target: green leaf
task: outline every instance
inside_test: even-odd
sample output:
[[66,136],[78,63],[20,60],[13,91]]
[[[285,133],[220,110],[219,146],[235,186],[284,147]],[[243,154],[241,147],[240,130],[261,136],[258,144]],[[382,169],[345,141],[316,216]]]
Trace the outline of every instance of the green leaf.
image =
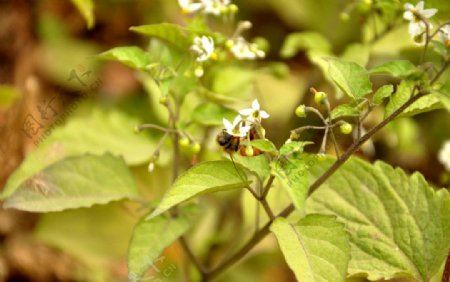
[[263,154],[256,156],[242,156],[238,154],[235,154],[233,158],[235,161],[247,169],[251,172],[255,173],[260,179],[262,181],[263,181],[267,178],[270,173],[270,167],[269,162],[266,156]]
[[227,118],[229,120],[233,120],[237,113],[236,111],[215,103],[205,103],[196,107],[192,113],[192,120],[197,123],[209,126],[223,126],[223,118]]
[[358,64],[335,58],[328,58],[329,66],[329,74],[331,78],[338,88],[351,98],[356,99],[361,98],[368,94],[372,92],[372,86],[368,75],[366,70]]
[[[397,88],[397,90],[391,97],[386,107],[385,112],[385,117],[390,115],[408,101],[413,90],[415,86],[415,82],[413,81],[403,80]],[[434,95],[427,95],[420,98],[410,106],[403,111],[398,117],[404,117],[416,115],[420,113],[426,112],[437,109],[442,108],[442,104],[440,103],[440,99]]]
[[142,69],[147,66],[150,62],[149,54],[140,48],[135,46],[125,46],[121,47],[116,47],[100,54],[97,57],[101,59],[110,60],[115,60],[135,69]]
[[384,98],[391,96],[391,95],[393,92],[393,85],[383,85],[382,87],[378,88],[373,97],[372,102],[376,105],[380,105],[382,102]]
[[292,141],[282,145],[282,146],[280,149],[280,155],[289,155],[293,153],[299,153],[303,152],[304,147],[315,143],[308,141]]
[[181,212],[181,214],[175,218],[161,216],[147,220],[143,217],[135,228],[129,245],[128,258],[128,269],[130,281],[134,282],[141,281],[140,279],[155,262],[163,251],[188,230],[190,226],[189,218],[185,212]]
[[[135,165],[147,162],[153,151],[152,145],[154,142],[144,132],[137,134],[133,131],[134,127],[143,122],[126,114],[122,111],[115,109],[106,110],[97,108],[93,109],[89,108],[89,115],[73,117],[63,127],[57,127],[50,132],[50,129],[44,133],[43,138],[47,136],[38,147],[27,156],[18,169],[11,174],[2,193],[1,198],[7,197],[25,181],[30,177],[36,174],[47,166],[66,157],[80,155],[87,153],[96,154],[100,155],[109,152],[115,155],[122,156],[128,165]],[[75,109],[79,104],[72,104],[65,115]],[[59,119],[55,123],[56,126],[63,120]]]
[[[428,281],[438,269],[443,262],[450,246],[450,195],[446,189],[435,191],[418,172],[409,177],[399,168],[395,169],[382,162],[377,162],[373,165],[357,158],[351,158],[324,183],[308,200],[306,206],[307,212],[328,214],[337,216],[346,226],[351,238],[351,259],[348,272],[350,276],[366,276],[370,280],[380,280],[404,277],[408,277],[420,281]],[[330,158],[321,162],[312,168],[312,172],[317,178],[335,161]]]
[[432,95],[433,95],[439,99],[445,109],[446,108],[450,113],[450,81],[448,81],[442,85],[440,85]]
[[368,62],[370,53],[370,49],[368,45],[359,43],[355,43],[347,46],[344,52],[341,56],[341,59],[352,62],[357,63],[357,64],[362,66],[366,66]]
[[306,51],[313,50],[320,51],[328,53],[331,49],[331,46],[327,39],[321,34],[316,32],[298,32],[296,33],[292,33],[287,36],[281,48],[280,56],[285,59],[290,58],[296,55],[299,51],[306,50]]
[[19,188],[5,201],[3,207],[36,212],[42,212],[59,211],[70,209],[85,207],[89,207],[95,204],[105,204],[109,202],[125,199],[129,199],[138,196],[137,187],[129,170],[124,161],[109,154],[100,156],[88,155],[68,158],[53,164],[40,172],[21,184]]
[[298,211],[303,212],[304,208],[304,204],[308,193],[310,174],[309,170],[317,161],[317,155],[312,155],[296,153],[288,156],[280,156],[280,159],[272,163],[272,173],[280,182],[289,195],[294,205]]
[[331,111],[331,112],[330,116],[332,120],[342,117],[356,117],[360,115],[362,110],[362,108],[357,106],[358,105],[350,104],[342,104],[337,106]]
[[71,0],[72,2],[78,9],[83,16],[86,21],[88,29],[90,29],[94,26],[95,22],[94,13],[94,5],[95,5],[93,0]]
[[250,145],[253,147],[265,152],[276,152],[277,150],[276,146],[269,140],[267,139],[256,139],[249,142],[243,142],[244,145]]
[[210,161],[198,164],[187,171],[177,179],[169,191],[164,196],[160,203],[153,213],[146,218],[149,219],[153,218],[159,215],[173,207],[194,197],[204,194],[246,187],[248,183],[245,173],[239,168],[229,161]]
[[175,47],[179,48],[180,50],[187,51],[191,43],[187,36],[183,32],[183,30],[181,26],[175,24],[165,23],[157,24],[130,27],[130,30],[141,34],[159,39],[170,44]]
[[394,60],[396,61],[391,61],[380,65],[373,68],[368,72],[371,74],[388,74],[394,77],[399,78],[405,78],[410,75],[414,73],[416,70],[416,66],[409,61],[405,60]]
[[285,218],[279,218],[274,221],[270,227],[270,229],[275,235],[288,265],[293,271],[298,281],[307,282],[327,281],[331,282],[336,281],[345,281],[350,254],[349,240],[344,228],[343,224],[337,222],[335,217],[320,215],[309,215],[302,219],[295,225],[287,222]]

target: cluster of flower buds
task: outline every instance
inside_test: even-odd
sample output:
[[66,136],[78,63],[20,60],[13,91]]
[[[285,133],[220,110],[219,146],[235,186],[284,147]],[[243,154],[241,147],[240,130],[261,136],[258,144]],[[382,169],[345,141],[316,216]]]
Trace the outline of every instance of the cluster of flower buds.
[[260,127],[261,121],[263,119],[267,119],[270,115],[265,111],[260,109],[260,104],[256,98],[252,103],[252,107],[246,109],[240,110],[238,115],[236,117],[233,122],[231,122],[224,118],[223,122],[226,132],[231,135],[237,137],[243,137],[248,136],[250,129],[255,125]]

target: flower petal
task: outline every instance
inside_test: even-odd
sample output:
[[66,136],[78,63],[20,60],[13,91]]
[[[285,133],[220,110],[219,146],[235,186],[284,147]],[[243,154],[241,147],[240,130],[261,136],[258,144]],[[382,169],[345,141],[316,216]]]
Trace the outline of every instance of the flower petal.
[[438,11],[439,10],[432,8],[434,9],[427,9],[422,11],[421,13],[424,17],[429,18],[430,18],[435,15]]
[[405,4],[404,5],[404,9],[407,10],[411,10],[415,8],[414,5],[410,4],[411,3],[407,3]]
[[410,11],[405,11],[403,14],[403,18],[410,21],[414,20],[414,16],[412,12]]
[[262,119],[266,119],[270,117],[270,115],[265,111],[260,111],[260,116]]
[[236,128],[242,120],[242,117],[239,115],[237,115],[234,120],[232,126],[234,128]]
[[249,109],[244,109],[239,111],[239,115],[240,114],[244,116],[248,116],[252,115],[253,111],[253,109],[247,108]]
[[258,111],[260,110],[260,105],[257,99],[256,99],[252,102],[252,106],[253,110]]
[[420,1],[420,3],[419,1],[415,7],[418,12],[422,12],[422,11],[424,8],[424,1]]
[[229,121],[225,118],[223,118],[223,122],[224,126],[227,131],[231,131],[233,128],[233,126],[230,121]]

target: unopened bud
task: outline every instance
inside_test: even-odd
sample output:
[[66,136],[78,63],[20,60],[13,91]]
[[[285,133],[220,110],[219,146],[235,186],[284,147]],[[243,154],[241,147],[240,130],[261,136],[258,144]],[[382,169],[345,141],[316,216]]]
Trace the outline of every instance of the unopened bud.
[[166,105],[168,101],[167,96],[161,96],[159,99],[159,103],[163,105]]
[[254,152],[253,147],[251,146],[247,146],[245,150],[246,157],[247,156],[253,156]]
[[187,138],[180,138],[178,142],[181,147],[185,147],[189,146],[190,142],[191,141]]
[[326,99],[327,99],[327,94],[324,92],[316,92],[314,98],[315,102],[318,104],[324,104]]
[[306,117],[306,109],[305,105],[301,105],[299,106],[295,109],[295,113],[297,117],[301,118]]
[[195,76],[199,78],[203,76],[204,72],[204,70],[202,66],[197,66],[194,71]]
[[191,148],[191,152],[194,154],[198,154],[199,153],[201,149],[201,145],[199,143],[196,143],[192,144]]
[[148,166],[148,170],[150,173],[154,171],[155,165],[153,161],[151,162],[150,162]]
[[343,123],[345,124],[340,125],[340,129],[341,133],[346,134],[350,134],[352,131],[352,125],[348,123]]
[[230,4],[228,7],[228,12],[233,13],[237,13],[239,9],[237,5],[233,4]]

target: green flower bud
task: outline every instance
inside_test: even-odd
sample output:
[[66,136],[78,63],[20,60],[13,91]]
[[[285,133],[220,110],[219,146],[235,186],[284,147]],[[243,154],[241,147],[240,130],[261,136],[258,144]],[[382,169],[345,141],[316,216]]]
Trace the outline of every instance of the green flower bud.
[[237,5],[233,4],[230,4],[228,7],[228,11],[231,13],[237,13],[239,9]]
[[305,105],[301,105],[299,106],[295,109],[295,113],[297,117],[302,118],[306,117],[306,109]]
[[340,129],[341,133],[345,134],[349,134],[351,133],[353,128],[352,129],[352,125],[348,123],[343,123],[345,124],[340,125]]
[[167,97],[168,96],[161,96],[159,99],[159,103],[163,105],[167,105],[168,100]]
[[327,98],[327,94],[324,92],[316,92],[314,98],[315,102],[318,104],[324,104]]
[[190,143],[190,140],[187,138],[181,138],[180,140],[179,138],[178,144],[179,142],[179,146],[184,147],[188,147]]
[[201,149],[201,145],[199,143],[195,143],[191,145],[191,151],[193,154],[197,154],[199,153]]
[[341,20],[345,22],[349,20],[350,18],[349,14],[345,12],[342,12],[339,16]]
[[254,152],[253,147],[251,146],[247,146],[245,150],[245,154],[248,156],[253,156]]

